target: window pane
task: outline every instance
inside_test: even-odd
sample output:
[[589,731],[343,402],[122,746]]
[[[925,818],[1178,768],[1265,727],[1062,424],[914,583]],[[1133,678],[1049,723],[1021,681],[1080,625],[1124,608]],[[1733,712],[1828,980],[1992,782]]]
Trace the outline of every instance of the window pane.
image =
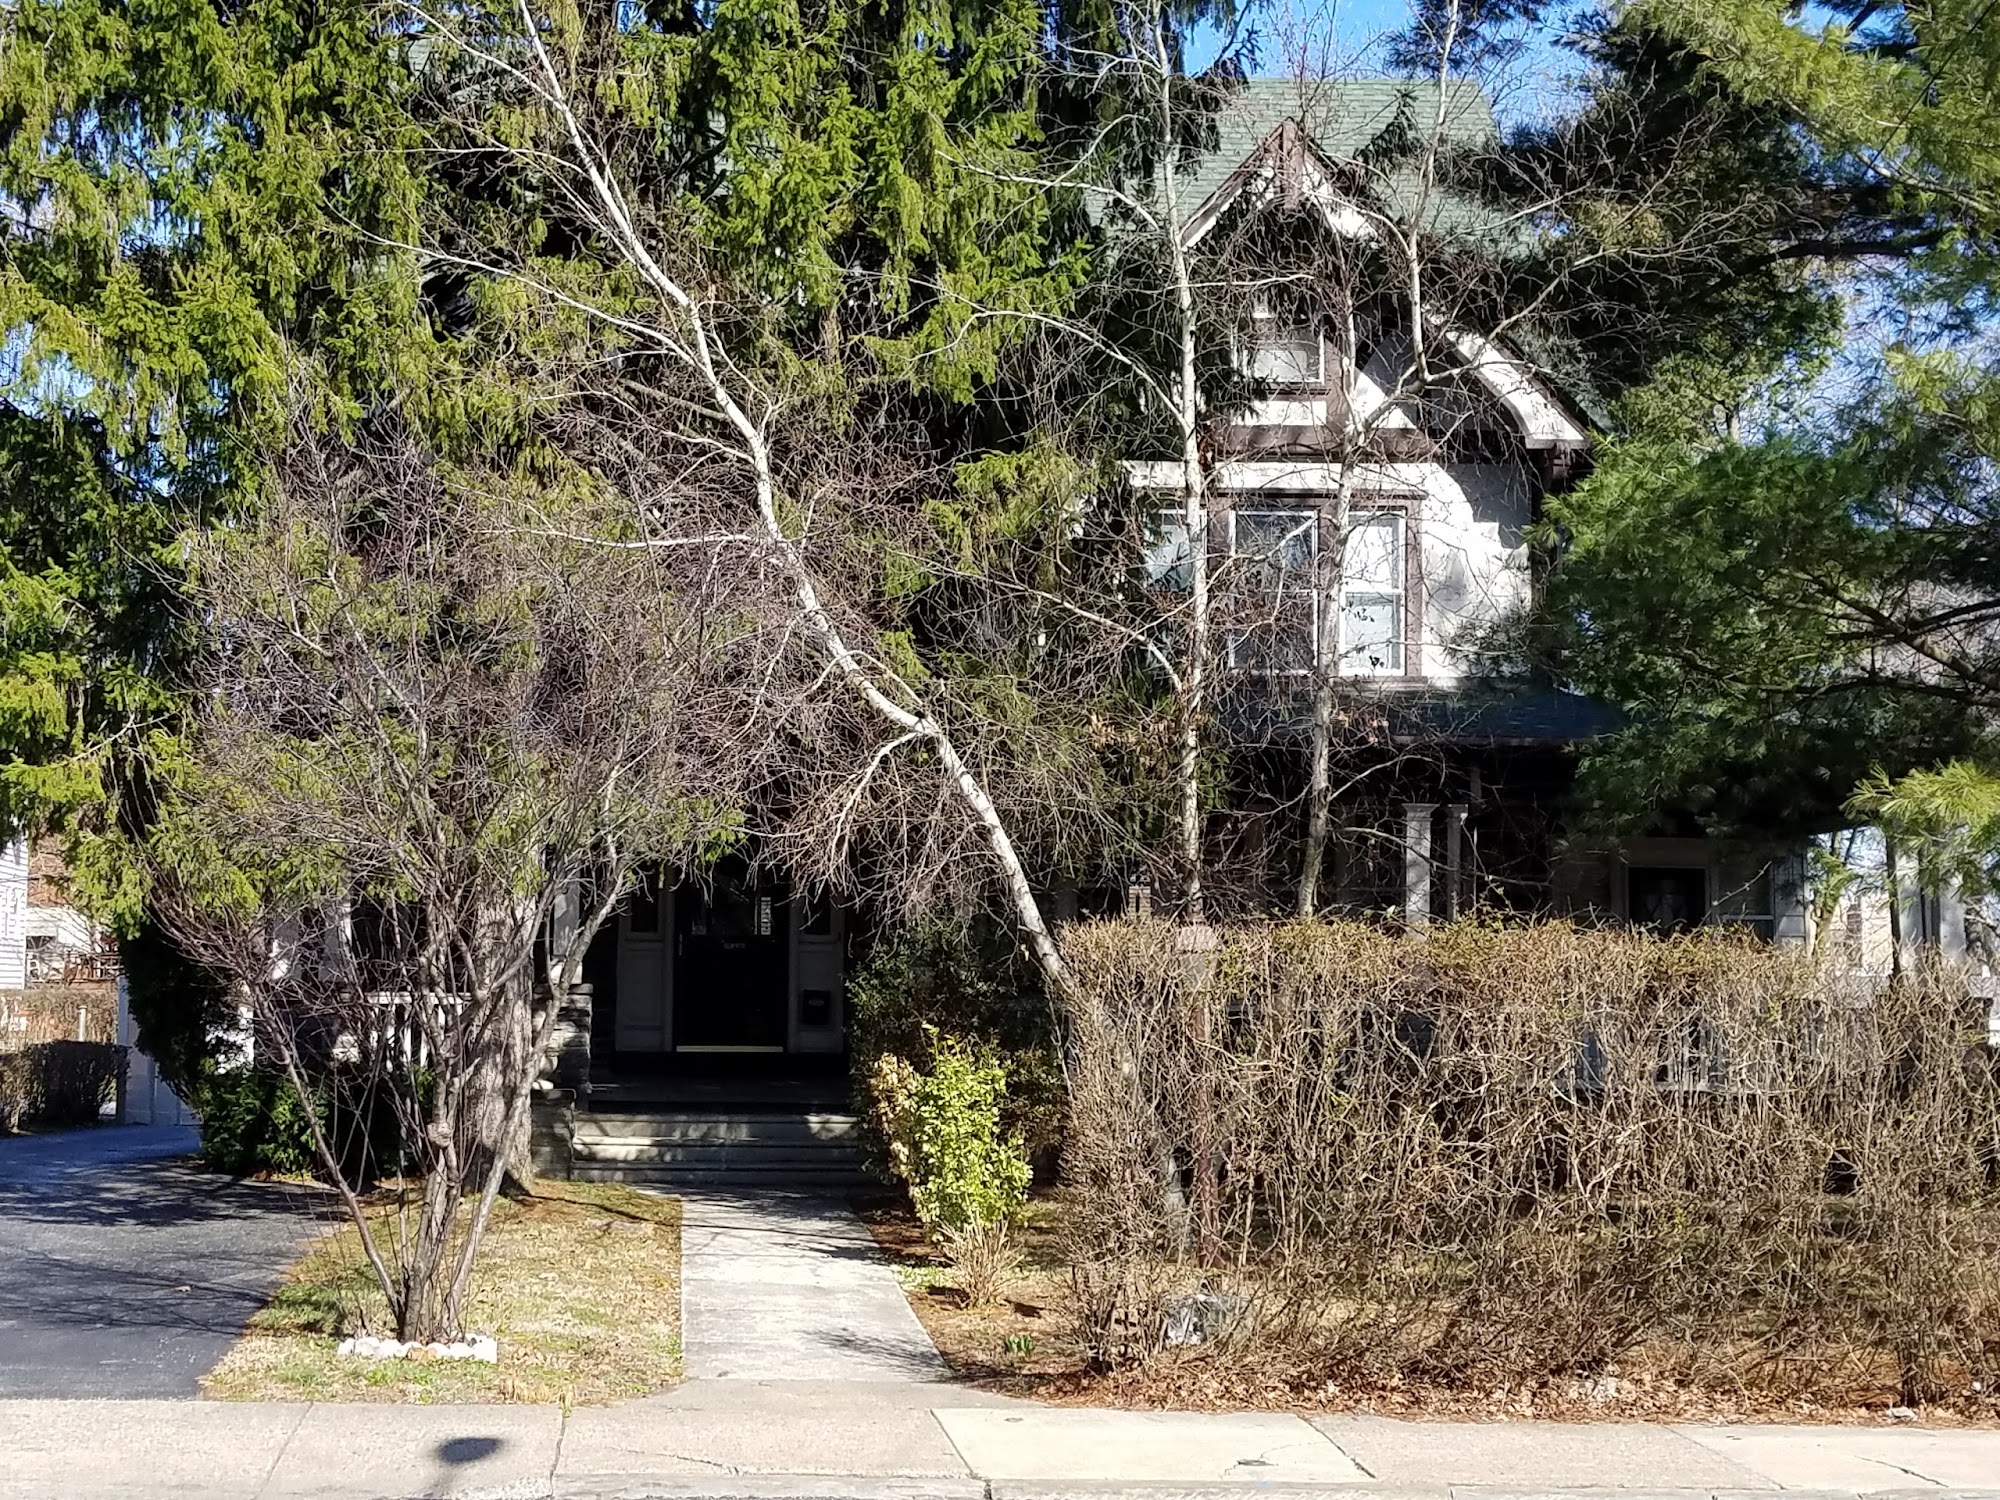
[[1308,611],[1289,611],[1256,627],[1231,630],[1228,634],[1228,663],[1233,670],[1275,673],[1306,672],[1313,668],[1312,625]]
[[1316,384],[1322,381],[1321,342],[1317,334],[1309,329],[1282,329],[1260,324],[1248,364],[1250,375],[1277,384]]
[[658,875],[648,872],[640,878],[634,890],[627,899],[627,932],[632,935],[657,935],[660,931],[661,907]]
[[1755,870],[1725,869],[1721,876],[1724,886],[1717,903],[1717,913],[1726,918],[1767,918],[1773,915],[1770,869],[1766,866]]
[[1238,511],[1234,518],[1234,549],[1237,555],[1258,564],[1248,573],[1255,586],[1273,591],[1307,586],[1317,538],[1315,511]]
[[1707,874],[1703,868],[1660,867],[1632,867],[1628,873],[1628,918],[1634,924],[1664,934],[1683,932],[1700,925],[1707,915]]
[[1225,604],[1238,628],[1230,634],[1230,663],[1238,669],[1266,672],[1310,671],[1314,661],[1315,617],[1313,564],[1316,557],[1318,514],[1313,510],[1237,511],[1232,516],[1232,542],[1236,560],[1230,598]]
[[1148,587],[1185,591],[1192,587],[1193,556],[1184,514],[1163,510],[1148,517],[1147,533],[1143,543],[1142,564]]
[[1404,569],[1403,518],[1396,514],[1382,514],[1355,520],[1350,524],[1343,559],[1343,577],[1350,586],[1381,591],[1402,591]]
[[1403,649],[1400,635],[1402,598],[1400,594],[1353,591],[1344,595],[1342,613],[1342,669],[1350,672],[1399,673],[1403,671]]

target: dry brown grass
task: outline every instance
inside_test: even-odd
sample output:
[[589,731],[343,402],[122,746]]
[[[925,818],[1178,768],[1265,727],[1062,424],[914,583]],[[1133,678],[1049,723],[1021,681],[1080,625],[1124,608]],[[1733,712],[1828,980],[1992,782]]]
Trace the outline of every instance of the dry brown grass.
[[995,1301],[974,1304],[958,1284],[957,1274],[899,1195],[886,1194],[858,1201],[857,1210],[890,1261],[917,1317],[956,1375],[997,1389],[1029,1394],[1043,1382],[1073,1374],[1081,1364],[1062,1312],[1068,1294],[1069,1274],[1060,1254],[1059,1205],[1050,1199],[1034,1199],[1012,1233],[1021,1264]]
[[355,1230],[344,1224],[316,1243],[202,1386],[211,1399],[601,1404],[646,1394],[671,1384],[680,1375],[680,1203],[622,1185],[542,1181],[534,1198],[497,1203],[473,1281],[466,1326],[498,1337],[500,1362],[369,1360],[337,1355],[335,1345],[367,1316],[375,1331],[383,1326],[383,1301],[362,1259]]

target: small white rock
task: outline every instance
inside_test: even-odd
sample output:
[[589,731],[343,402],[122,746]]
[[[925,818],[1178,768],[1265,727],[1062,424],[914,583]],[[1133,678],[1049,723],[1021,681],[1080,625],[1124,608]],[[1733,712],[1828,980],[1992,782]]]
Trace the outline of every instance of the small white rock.
[[377,1359],[406,1358],[419,1347],[435,1358],[498,1363],[497,1339],[490,1335],[475,1335],[455,1341],[426,1344],[407,1343],[384,1337],[363,1334],[342,1339],[337,1346],[337,1353],[343,1356]]

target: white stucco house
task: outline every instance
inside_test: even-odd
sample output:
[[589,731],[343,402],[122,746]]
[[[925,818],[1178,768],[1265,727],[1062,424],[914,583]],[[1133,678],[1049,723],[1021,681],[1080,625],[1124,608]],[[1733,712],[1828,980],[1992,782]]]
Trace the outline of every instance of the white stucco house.
[[[1546,371],[1493,329],[1461,325],[1441,296],[1424,321],[1428,378],[1413,383],[1411,322],[1386,295],[1312,304],[1289,269],[1242,303],[1236,350],[1247,398],[1217,419],[1204,460],[1207,553],[1217,583],[1221,717],[1237,731],[1231,779],[1243,801],[1215,815],[1210,832],[1229,874],[1208,893],[1213,911],[1280,909],[1300,866],[1297,831],[1312,683],[1330,671],[1345,705],[1338,827],[1325,873],[1326,907],[1394,914],[1415,925],[1479,910],[1555,911],[1670,930],[1708,923],[1741,926],[1775,942],[1809,940],[1806,849],[1797,843],[1726,844],[1673,825],[1623,842],[1582,843],[1562,824],[1581,746],[1619,727],[1617,714],[1577,694],[1509,672],[1493,655],[1489,632],[1533,603],[1542,565],[1529,540],[1545,500],[1588,467],[1592,420]],[[599,1082],[685,1068],[836,1069],[847,1046],[846,981],[854,914],[789,890],[780,872],[735,864],[696,884],[665,880],[628,901],[590,950],[575,1018],[587,1071]],[[1364,202],[1370,145],[1411,100],[1411,84],[1382,80],[1317,85],[1251,80],[1214,121],[1213,147],[1187,162],[1178,183],[1186,248],[1211,257],[1225,239],[1339,247],[1378,232],[1388,205]],[[1181,463],[1166,452],[1132,457],[1124,471],[1150,521],[1130,541],[1132,568],[1160,598],[1167,621],[1193,555]],[[1445,99],[1416,87],[1415,111],[1459,140],[1492,136],[1490,103],[1469,83]],[[1049,892],[1057,917],[1151,899],[1159,872],[1136,871],[1103,889]],[[1445,226],[1462,208],[1441,198],[1428,206]]]
[[[1586,843],[1563,827],[1562,806],[1582,745],[1620,725],[1611,710],[1513,670],[1494,652],[1495,627],[1532,606],[1543,560],[1528,542],[1545,500],[1588,469],[1593,423],[1571,394],[1505,336],[1459,321],[1460,302],[1409,271],[1413,258],[1394,228],[1418,221],[1448,267],[1454,245],[1505,232],[1468,205],[1371,155],[1391,127],[1435,131],[1444,149],[1494,138],[1490,101],[1470,82],[1449,90],[1382,79],[1340,83],[1251,80],[1221,110],[1213,150],[1186,168],[1177,184],[1184,244],[1215,287],[1257,271],[1256,254],[1272,256],[1268,286],[1238,296],[1238,363],[1254,394],[1221,427],[1207,471],[1206,553],[1225,608],[1240,611],[1224,652],[1244,723],[1241,782],[1266,789],[1273,887],[1293,877],[1301,753],[1313,684],[1330,674],[1345,706],[1342,828],[1326,878],[1336,906],[1395,911],[1414,924],[1483,907],[1557,911],[1668,930],[1725,923],[1783,943],[1813,939],[1807,850],[1802,840],[1722,843],[1664,814],[1651,836]],[[1844,944],[1861,930],[1874,963],[1889,944],[1963,954],[1965,934],[1952,906],[1908,890],[1870,900],[1866,881],[1835,916]],[[1162,592],[1183,588],[1191,552],[1181,463],[1167,459],[1128,463],[1130,481],[1160,505],[1146,563]],[[1238,845],[1257,842],[1255,807],[1246,809]],[[1330,269],[1315,282],[1312,255]]]

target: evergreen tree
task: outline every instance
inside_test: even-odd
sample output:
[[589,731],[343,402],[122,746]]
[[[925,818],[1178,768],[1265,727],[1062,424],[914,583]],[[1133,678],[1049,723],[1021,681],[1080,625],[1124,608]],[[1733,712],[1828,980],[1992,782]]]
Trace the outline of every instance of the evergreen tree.
[[[1704,256],[1657,261],[1643,245],[1583,302],[1571,324],[1614,417],[1594,475],[1550,506],[1549,542],[1561,551],[1547,599],[1544,644],[1560,672],[1632,710],[1632,730],[1588,761],[1586,787],[1601,816],[1630,822],[1691,814],[1714,825],[1795,831],[1831,825],[1871,767],[1897,774],[1959,755],[1991,757],[2000,687],[1996,386],[1993,301],[2000,234],[2000,35],[1981,4],[1841,4],[1807,11],[1770,0],[1646,0],[1596,27],[1588,113],[1617,111],[1660,139],[1693,139],[1736,223]],[[1612,201],[1630,201],[1640,184],[1612,181]],[[1559,131],[1536,148],[1560,151]]]

